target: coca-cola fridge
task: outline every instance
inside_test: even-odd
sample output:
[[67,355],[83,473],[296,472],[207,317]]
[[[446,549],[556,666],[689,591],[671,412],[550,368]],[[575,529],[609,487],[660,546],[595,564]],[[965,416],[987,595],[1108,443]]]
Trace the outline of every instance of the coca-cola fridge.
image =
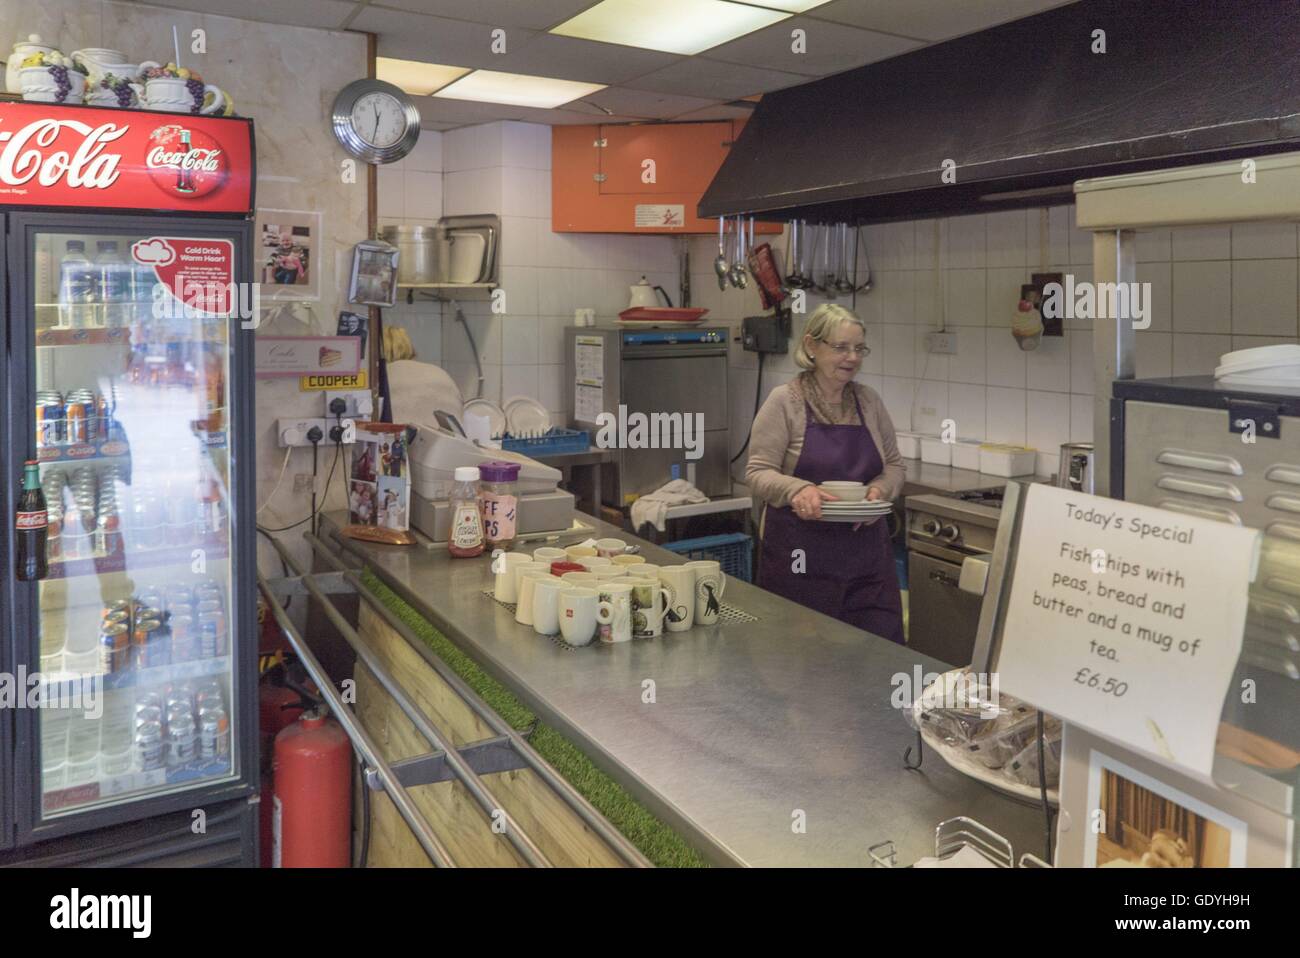
[[[3,290],[6,421],[1,475],[10,517],[0,535],[6,557],[0,666],[0,863],[256,863],[256,635],[252,340],[257,308],[252,291],[253,128],[245,119],[0,101],[0,210],[8,281]],[[27,460],[37,461],[46,516],[33,511],[34,492],[19,506]],[[43,538],[45,577],[24,578],[22,569]]]

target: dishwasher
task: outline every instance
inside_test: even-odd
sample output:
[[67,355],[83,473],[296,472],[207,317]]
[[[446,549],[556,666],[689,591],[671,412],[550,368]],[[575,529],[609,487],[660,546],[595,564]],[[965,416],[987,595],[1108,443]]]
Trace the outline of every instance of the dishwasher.
[[[565,345],[568,416],[572,428],[590,431],[595,446],[600,425],[596,417],[608,413],[616,424],[634,424],[639,413],[651,426],[635,447],[612,446],[613,460],[602,465],[601,489],[604,504],[619,509],[677,477],[688,480],[710,498],[731,494],[727,327],[685,328],[612,326],[567,327]],[[689,458],[682,442],[662,441],[687,434],[702,452],[699,458]],[[694,435],[697,413],[702,417],[702,437]],[[676,432],[678,422],[684,430],[688,416],[692,433]],[[630,430],[627,438],[637,438]]]

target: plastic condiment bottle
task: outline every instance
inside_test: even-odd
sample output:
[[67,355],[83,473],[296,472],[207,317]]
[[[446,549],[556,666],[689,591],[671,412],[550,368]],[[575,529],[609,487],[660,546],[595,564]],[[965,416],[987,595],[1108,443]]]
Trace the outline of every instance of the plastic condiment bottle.
[[451,514],[449,540],[449,554],[454,557],[472,557],[482,554],[485,548],[483,527],[478,500],[478,483],[480,479],[480,470],[476,467],[456,467],[454,471],[455,486],[450,497]]
[[483,520],[484,532],[487,544],[494,549],[510,549],[515,541],[517,529],[517,480],[520,469],[519,464],[499,461],[481,463],[479,470],[483,481],[479,491],[479,502]]

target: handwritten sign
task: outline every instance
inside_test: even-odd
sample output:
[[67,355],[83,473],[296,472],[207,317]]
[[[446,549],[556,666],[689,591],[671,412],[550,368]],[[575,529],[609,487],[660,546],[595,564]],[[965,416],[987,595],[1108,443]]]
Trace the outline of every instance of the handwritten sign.
[[361,339],[350,336],[316,337],[259,337],[255,339],[255,368],[257,377],[297,377],[319,375],[351,375],[359,372],[361,364]]
[[1209,779],[1221,711],[1241,648],[1249,584],[1256,570],[1260,534],[1255,530],[1044,485],[1029,486],[998,665],[1001,688],[1059,717]]

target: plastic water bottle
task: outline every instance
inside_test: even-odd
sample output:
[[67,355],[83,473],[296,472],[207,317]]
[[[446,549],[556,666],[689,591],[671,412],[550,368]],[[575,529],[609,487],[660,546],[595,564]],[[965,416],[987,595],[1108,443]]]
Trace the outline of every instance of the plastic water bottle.
[[60,264],[60,278],[59,301],[60,326],[66,328],[85,328],[97,325],[98,297],[96,269],[85,256],[85,242],[78,240],[69,240],[66,244],[66,252]]
[[100,301],[103,306],[103,324],[110,327],[129,326],[134,297],[134,272],[119,253],[117,241],[99,241],[97,245],[98,254],[95,259]]

